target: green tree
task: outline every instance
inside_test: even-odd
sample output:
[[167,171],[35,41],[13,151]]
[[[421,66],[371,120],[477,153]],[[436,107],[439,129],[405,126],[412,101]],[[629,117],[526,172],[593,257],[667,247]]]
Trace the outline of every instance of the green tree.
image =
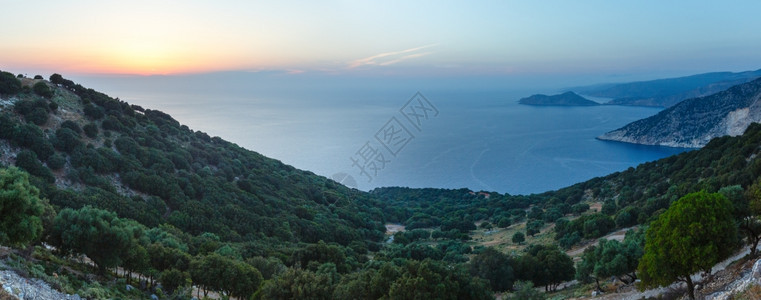
[[482,229],[491,230],[493,228],[493,224],[489,223],[491,222],[484,221],[486,222],[481,223],[479,227]]
[[587,283],[594,279],[595,282],[596,290],[601,292],[601,289],[599,281],[600,277],[595,273],[595,266],[599,260],[599,254],[598,256],[597,246],[592,246],[585,249],[581,257],[582,260],[576,265],[576,272],[575,276],[578,281],[582,282]]
[[98,128],[96,123],[88,123],[82,127],[82,129],[86,135],[87,136],[90,138],[94,138],[97,137],[98,132]]
[[44,208],[39,197],[39,193],[38,189],[31,185],[27,174],[14,167],[0,169],[0,242],[7,245],[20,246],[36,239],[41,234],[43,229],[41,217],[43,213]]
[[[643,253],[641,242],[642,234],[628,234],[623,243],[613,240],[600,239],[598,245],[587,248],[582,256],[582,261],[577,265],[576,278],[581,281],[586,281],[591,278],[595,280],[597,289],[600,290],[599,279],[613,276],[617,277],[620,281],[630,283],[637,279],[636,271],[639,260]],[[626,279],[621,276],[629,277]]]
[[[570,257],[555,246],[538,245],[534,245],[528,248],[528,253],[521,258],[523,261],[519,278],[531,280],[536,285],[544,285],[546,291],[554,291],[561,282],[573,279],[575,272],[573,262]],[[524,271],[529,274],[520,274]]]
[[539,233],[541,229],[544,225],[544,222],[540,220],[532,220],[527,222],[526,229],[526,235],[531,236],[533,236]]
[[[249,264],[237,261],[233,261],[233,267],[228,272],[233,273],[229,276],[233,279],[227,282],[228,286],[229,295],[241,299],[249,299],[259,288],[263,281],[263,277],[259,271]],[[333,271],[335,271],[335,266],[333,266]]]
[[601,208],[601,212],[604,214],[609,215],[614,215],[617,209],[616,201],[610,200],[604,202]]
[[451,268],[439,262],[428,259],[421,262],[415,261],[410,261],[404,266],[405,272],[396,280],[392,284],[388,292],[388,299],[492,299],[493,297],[485,281],[478,278],[473,278],[458,267]]
[[261,299],[333,299],[333,292],[335,283],[331,282],[332,278],[327,274],[319,274],[311,271],[303,270],[289,269],[276,278],[265,283],[260,293]]
[[24,115],[25,120],[26,120],[40,126],[46,124],[48,120],[49,117],[47,109],[42,107],[38,107],[34,108],[28,113]]
[[756,256],[758,244],[761,239],[761,220],[758,219],[761,214],[761,182],[758,181],[751,185],[743,195],[741,186],[733,186],[720,189],[719,192],[729,199],[734,205],[734,215],[738,223],[740,229],[746,237],[750,246],[750,256]]
[[512,242],[516,244],[521,244],[525,241],[525,237],[523,233],[521,232],[516,232],[512,237]]
[[263,280],[261,273],[254,267],[245,263],[214,253],[196,258],[190,264],[190,274],[195,284],[204,289],[204,296],[207,295],[208,290],[213,290],[223,292],[230,296],[248,298],[257,290]]
[[729,256],[737,246],[737,228],[732,216],[732,204],[721,194],[702,191],[686,195],[675,202],[656,221],[652,222],[646,234],[645,252],[639,264],[639,271],[645,287],[664,286],[676,281],[686,282],[690,299],[694,299],[694,284],[691,278],[691,274],[701,271],[708,273],[714,265]]
[[22,88],[21,81],[16,78],[12,73],[0,71],[0,94],[4,94],[11,95],[20,92]]
[[55,179],[50,170],[46,167],[38,160],[37,156],[34,152],[27,150],[21,150],[17,155],[15,165],[23,169],[33,175],[43,178],[52,184],[55,180]]
[[76,132],[68,128],[59,128],[56,132],[54,145],[57,149],[71,154],[74,150],[82,145],[82,143],[79,138],[79,134]]
[[132,278],[132,272],[147,274],[150,268],[150,258],[146,249],[146,248],[141,245],[137,244],[129,248],[123,262],[123,267],[127,273],[127,283],[130,283]]
[[498,251],[493,248],[489,247],[471,259],[468,265],[469,270],[472,275],[488,280],[493,291],[507,291],[512,289],[514,274],[509,257],[503,253]]
[[60,154],[56,153],[55,153],[47,159],[47,165],[50,169],[55,170],[59,170],[64,167],[64,166],[66,162],[66,158]]
[[63,121],[60,126],[62,128],[67,128],[73,131],[74,132],[78,135],[82,132],[82,128],[75,122],[70,120],[65,120],[67,121]]
[[588,219],[584,221],[582,229],[583,235],[586,238],[595,238],[600,237],[606,234],[615,228],[615,223],[612,218],[606,215],[597,213],[599,214],[588,215]]
[[44,97],[49,98],[53,96],[53,92],[48,86],[45,82],[41,81],[33,85],[32,90],[38,95]]
[[190,283],[190,277],[188,273],[175,269],[169,269],[161,273],[159,280],[168,293],[174,293],[178,288],[186,286]]
[[503,217],[499,219],[497,224],[499,228],[505,228],[510,226],[511,224],[510,218],[508,217]]
[[64,83],[64,79],[61,74],[53,73],[49,78],[50,82],[54,84],[60,84]]
[[117,217],[115,213],[86,206],[78,210],[68,209],[62,210],[54,220],[49,242],[65,253],[79,253],[87,255],[97,266],[102,274],[108,268],[119,266],[128,255],[128,250],[132,247],[134,242],[132,233],[124,220]]
[[574,204],[571,208],[572,213],[576,215],[580,215],[585,212],[589,210],[590,206],[586,203],[576,203],[578,204]]

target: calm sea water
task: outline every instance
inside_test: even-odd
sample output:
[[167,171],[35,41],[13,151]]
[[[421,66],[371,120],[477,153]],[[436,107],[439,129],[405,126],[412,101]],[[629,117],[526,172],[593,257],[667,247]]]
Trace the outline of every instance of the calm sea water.
[[[79,81],[120,99],[149,108],[162,110],[193,129],[204,131],[299,168],[329,177],[339,173],[351,176],[360,190],[383,186],[465,188],[515,194],[535,193],[559,188],[685,151],[680,149],[598,141],[595,137],[635,120],[655,114],[660,109],[616,106],[582,107],[539,107],[519,105],[516,100],[533,92],[509,87],[483,88],[449,88],[431,85],[397,85],[392,88],[352,86],[343,89],[342,85],[279,89],[257,89],[256,84],[232,91],[226,84],[202,86],[174,81],[158,84],[153,80],[132,80],[111,78],[106,80],[83,79]],[[428,118],[422,117],[416,129],[400,110],[418,90],[430,103]],[[382,152],[384,157],[372,156],[376,169],[364,164],[364,157]],[[364,166],[369,177],[353,164],[352,158]],[[403,127],[410,132],[388,136]]]

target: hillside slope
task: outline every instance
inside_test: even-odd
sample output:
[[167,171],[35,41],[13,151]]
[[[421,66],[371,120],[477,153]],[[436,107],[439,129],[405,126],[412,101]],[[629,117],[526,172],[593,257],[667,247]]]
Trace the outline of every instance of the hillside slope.
[[696,148],[706,145],[711,139],[726,135],[735,136],[741,134],[751,123],[761,121],[761,78],[753,81],[733,87],[725,91],[704,97],[689,99],[682,102],[651,117],[636,121],[616,130],[606,133],[598,138],[602,140],[618,141],[638,144]]
[[[267,248],[276,245],[287,245],[300,242],[315,243],[321,240],[347,245],[353,242],[378,241],[383,235],[382,216],[371,209],[372,199],[362,192],[350,189],[327,178],[294,168],[224,140],[184,126],[165,113],[132,105],[54,75],[51,81],[23,78],[23,91],[1,95],[0,120],[0,161],[7,165],[17,165],[34,175],[35,183],[57,208],[91,205],[116,212],[119,216],[136,220],[149,227],[168,224],[194,236],[212,232],[223,241],[252,243]],[[48,98],[33,92],[31,87],[39,83],[46,85],[52,92]]]
[[609,98],[613,99],[605,104],[668,107],[672,106],[686,99],[710,95],[727,89],[733,86],[751,81],[761,76],[761,70],[741,72],[718,72],[699,74],[690,76],[616,84],[608,84],[577,88],[573,90],[589,96]]

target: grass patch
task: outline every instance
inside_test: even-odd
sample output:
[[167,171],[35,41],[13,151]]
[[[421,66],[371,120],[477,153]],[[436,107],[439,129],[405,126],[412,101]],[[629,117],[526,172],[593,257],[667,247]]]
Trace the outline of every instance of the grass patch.
[[756,284],[752,284],[749,286],[744,290],[735,296],[733,299],[740,300],[750,300],[761,299],[761,285]]
[[518,244],[512,242],[512,236],[519,231],[525,234],[526,230],[526,222],[521,222],[510,226],[506,228],[494,228],[490,230],[480,229],[472,231],[470,235],[472,239],[469,244],[476,246],[492,247],[502,252],[510,254],[516,254],[522,251],[531,244],[551,245],[556,243],[554,239],[555,234],[553,230],[555,224],[546,224],[538,234],[534,236],[525,236],[526,240],[522,243]]

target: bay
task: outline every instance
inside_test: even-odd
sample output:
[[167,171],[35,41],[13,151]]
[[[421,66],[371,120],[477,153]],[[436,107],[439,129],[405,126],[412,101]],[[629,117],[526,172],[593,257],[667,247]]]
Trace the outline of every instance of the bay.
[[[506,84],[480,85],[471,83],[451,84],[437,82],[375,83],[301,81],[278,85],[280,81],[231,81],[225,78],[205,78],[201,81],[179,77],[119,78],[85,77],[76,81],[131,103],[164,111],[192,129],[203,131],[298,168],[328,177],[336,176],[346,184],[364,190],[385,186],[464,188],[514,194],[537,193],[559,188],[682,152],[688,149],[636,145],[596,140],[596,136],[658,112],[657,108],[617,106],[576,107],[543,107],[519,105],[517,99],[542,90]],[[408,130],[409,140],[401,147],[384,148],[382,138],[384,125],[392,121]],[[418,120],[407,117],[402,109],[418,91],[430,104],[429,116]],[[376,170],[365,169],[365,174],[353,161],[363,162],[363,155],[382,153],[383,158],[376,161]]]

